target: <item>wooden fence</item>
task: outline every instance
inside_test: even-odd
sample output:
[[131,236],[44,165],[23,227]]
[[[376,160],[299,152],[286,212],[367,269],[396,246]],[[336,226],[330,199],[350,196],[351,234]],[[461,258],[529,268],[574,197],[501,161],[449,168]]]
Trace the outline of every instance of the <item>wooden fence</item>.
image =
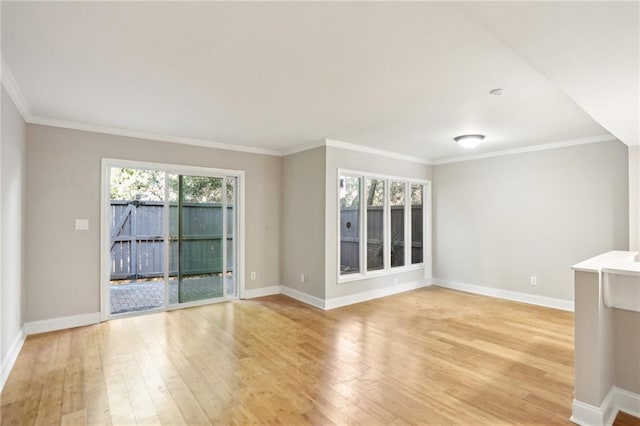
[[[343,208],[340,212],[340,271],[345,272],[359,270],[359,215],[358,208]],[[383,234],[383,207],[368,207],[367,212],[367,255],[369,269],[383,268]],[[404,264],[404,206],[391,206],[391,246],[392,264]],[[412,206],[411,212],[412,224],[411,233],[412,263],[421,263],[423,259],[422,243],[423,227],[423,213],[422,206]]]
[[[158,277],[164,276],[164,260],[165,240],[163,231],[165,208],[163,202],[145,201],[117,201],[113,200],[110,209],[111,233],[111,280],[119,280]],[[183,256],[182,275],[197,275],[223,272],[222,246],[223,242],[222,227],[222,205],[213,203],[183,203],[183,227],[182,246]],[[178,203],[170,203],[169,231],[170,235],[169,272],[171,276],[178,273]],[[227,224],[227,271],[233,270],[233,207],[228,205]]]

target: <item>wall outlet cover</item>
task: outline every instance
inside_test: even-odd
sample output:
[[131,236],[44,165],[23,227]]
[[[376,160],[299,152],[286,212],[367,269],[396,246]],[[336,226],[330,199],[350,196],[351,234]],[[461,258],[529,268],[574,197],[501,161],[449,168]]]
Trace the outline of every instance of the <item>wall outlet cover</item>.
[[87,219],[76,219],[75,222],[75,230],[88,230],[89,228],[89,220]]

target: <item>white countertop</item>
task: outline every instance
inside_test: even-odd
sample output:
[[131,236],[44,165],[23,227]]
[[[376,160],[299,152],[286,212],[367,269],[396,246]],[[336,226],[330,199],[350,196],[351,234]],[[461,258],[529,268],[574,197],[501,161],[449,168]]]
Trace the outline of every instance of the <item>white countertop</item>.
[[626,251],[611,251],[583,261],[576,264],[571,267],[574,271],[595,272],[618,273],[628,275],[640,275],[640,262],[636,262],[634,259],[638,252]]

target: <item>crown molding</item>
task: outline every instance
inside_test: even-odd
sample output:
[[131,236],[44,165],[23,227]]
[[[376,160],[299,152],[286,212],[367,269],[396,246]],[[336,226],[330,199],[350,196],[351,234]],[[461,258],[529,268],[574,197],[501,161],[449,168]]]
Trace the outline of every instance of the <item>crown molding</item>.
[[31,115],[29,107],[10,70],[3,57],[1,57],[2,66],[1,75],[1,81],[7,92],[13,101],[17,109],[25,121]]
[[385,150],[344,142],[327,139],[325,141],[325,146],[370,154],[417,163],[428,165],[434,164],[430,160]]
[[525,153],[550,150],[574,146],[608,141],[617,140],[617,138],[610,134],[599,135],[550,143],[517,148],[471,155],[466,156],[454,157],[431,161],[430,164],[435,165],[439,165],[467,161],[497,157]]
[[217,149],[241,152],[282,157],[318,148],[323,146],[376,155],[384,157],[428,165],[439,165],[533,152],[557,149],[567,147],[616,140],[614,136],[606,134],[525,147],[485,153],[465,156],[446,158],[438,160],[430,160],[389,151],[345,142],[327,139],[323,141],[290,149],[276,150],[221,143],[205,140],[149,133],[58,119],[28,115],[22,115],[27,123],[120,136],[165,142],[207,147]]
[[298,146],[290,148],[286,148],[280,151],[282,156],[286,156],[295,154],[307,151],[326,146],[325,140],[317,142],[311,144]]
[[599,135],[544,144],[479,154],[433,160],[426,159],[381,149],[329,139],[311,144],[280,150],[269,149],[222,143],[206,140],[151,133],[53,118],[32,115],[29,107],[10,70],[3,57],[1,57],[2,66],[1,75],[1,83],[6,89],[19,112],[27,123],[120,136],[164,142],[206,147],[224,150],[282,157],[314,149],[323,146],[370,154],[427,165],[438,165],[540,151],[567,147],[585,144],[616,140],[615,136],[608,134]]
[[374,148],[364,146],[330,139],[325,139],[324,141],[313,143],[308,145],[304,145],[282,150],[280,153],[282,156],[286,156],[290,155],[315,149],[323,146],[376,155],[388,158],[398,159],[417,163],[430,165],[431,161],[429,160],[407,155],[385,150]]
[[164,142],[206,147],[224,150],[235,151],[256,154],[275,156],[281,156],[281,151],[253,147],[221,143],[205,140],[167,135],[163,135],[145,132],[129,130],[125,129],[84,123],[58,119],[35,116],[29,116],[25,121],[28,123],[54,127],[85,131],[120,136]]

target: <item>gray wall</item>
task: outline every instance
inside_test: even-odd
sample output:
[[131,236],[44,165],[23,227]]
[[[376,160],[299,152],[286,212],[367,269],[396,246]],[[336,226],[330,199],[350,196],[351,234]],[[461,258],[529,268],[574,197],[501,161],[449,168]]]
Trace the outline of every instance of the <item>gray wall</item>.
[[[27,128],[27,186],[26,245],[28,262],[26,275],[28,307],[26,320],[31,321],[96,312],[100,310],[100,222],[101,157],[241,170],[246,170],[246,232],[245,273],[247,289],[271,286],[280,284],[279,268],[280,260],[281,173],[282,161],[280,157],[252,154],[94,133],[30,124]],[[82,232],[74,230],[74,218],[89,218],[90,230]],[[68,265],[68,257],[74,258],[75,268],[71,270],[61,270],[59,265]],[[257,271],[257,280],[249,280],[249,271]]]
[[640,395],[640,312],[633,312],[620,309],[611,309],[612,313],[613,321],[612,329],[614,346],[613,355],[614,382],[615,386]]
[[25,165],[25,123],[3,86],[2,89],[1,144],[0,151],[1,213],[0,248],[1,258],[0,277],[1,281],[0,292],[0,336],[0,359],[4,365],[6,354],[23,326],[26,300],[25,296],[23,235],[24,231]]
[[[612,141],[550,150],[439,165],[433,169],[434,278],[442,279],[573,301],[572,275],[569,267],[582,260],[613,249],[627,250],[628,244],[628,174],[627,147],[618,141]],[[538,286],[529,285],[529,276],[538,276]]]
[[[394,176],[427,180],[431,178],[431,166],[419,163],[383,157],[376,155],[352,151],[331,147],[326,147],[326,197],[325,254],[326,298],[329,299],[393,286],[393,280],[398,279],[397,284],[420,281],[430,277],[430,271],[417,270],[379,277],[342,283],[337,282],[338,263],[337,258],[337,184],[337,177],[338,169],[345,169]],[[425,247],[425,260],[429,258],[429,249]]]
[[[284,208],[282,212],[282,258],[282,284],[321,299],[325,299],[324,253],[325,221],[325,146],[315,149],[283,157],[282,187]],[[300,276],[303,272],[307,278],[301,283]]]

